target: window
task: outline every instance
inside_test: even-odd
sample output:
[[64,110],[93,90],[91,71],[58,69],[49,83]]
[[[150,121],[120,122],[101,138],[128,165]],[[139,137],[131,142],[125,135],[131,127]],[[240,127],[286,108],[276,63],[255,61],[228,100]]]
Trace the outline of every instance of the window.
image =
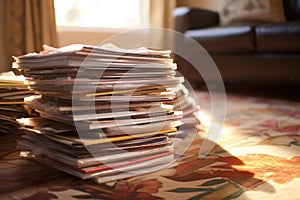
[[119,29],[138,28],[148,26],[149,17],[149,0],[55,0],[56,22],[58,27],[73,27],[108,28],[121,28]]

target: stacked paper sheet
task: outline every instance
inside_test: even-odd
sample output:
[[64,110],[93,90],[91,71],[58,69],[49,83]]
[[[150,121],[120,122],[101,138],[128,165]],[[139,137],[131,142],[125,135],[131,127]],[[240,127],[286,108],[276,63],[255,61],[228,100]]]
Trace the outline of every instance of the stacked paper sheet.
[[199,122],[193,114],[199,110],[182,85],[183,78],[176,76],[176,66],[170,56],[171,51],[157,50],[152,50],[145,48],[130,50],[121,49],[111,45],[107,45],[99,47],[86,45],[72,45],[58,49],[45,47],[45,51],[38,54],[29,54],[15,58],[13,67],[23,72],[30,88],[41,95],[37,97],[27,98],[26,102],[42,116],[38,118],[25,118],[18,120],[25,134],[19,144],[21,148],[30,150],[34,159],[84,179],[93,178],[96,182],[100,183],[146,173],[166,168],[174,161],[174,146],[172,138],[177,137],[184,137],[187,131],[196,133]]
[[31,90],[30,92],[27,87],[24,83],[24,76],[17,76],[12,72],[5,72],[0,75],[0,136],[14,135],[19,133],[19,125],[16,121],[17,118],[26,117],[30,114],[30,110],[25,105],[24,101],[24,97],[30,96],[33,94]]

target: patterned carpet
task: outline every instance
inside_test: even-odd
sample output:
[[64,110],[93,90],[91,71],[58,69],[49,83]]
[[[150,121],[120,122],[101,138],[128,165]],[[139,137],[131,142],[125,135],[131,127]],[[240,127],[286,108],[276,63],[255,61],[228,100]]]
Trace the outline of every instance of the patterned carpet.
[[[20,158],[19,153],[15,148],[17,136],[0,139],[0,199],[24,199],[28,200],[67,199],[170,199],[188,199],[192,200],[203,199],[271,199],[299,199],[300,171],[300,103],[296,102],[257,98],[234,96],[227,96],[227,111],[224,125],[217,143],[203,139],[209,126],[220,126],[219,121],[215,120],[210,123],[210,96],[206,93],[197,93],[202,111],[201,117],[203,122],[202,127],[204,131],[195,137],[192,144],[182,157],[178,159],[174,167],[154,173],[100,185],[90,181],[81,180],[32,161]],[[204,141],[209,151],[206,156],[199,157],[199,148]]]

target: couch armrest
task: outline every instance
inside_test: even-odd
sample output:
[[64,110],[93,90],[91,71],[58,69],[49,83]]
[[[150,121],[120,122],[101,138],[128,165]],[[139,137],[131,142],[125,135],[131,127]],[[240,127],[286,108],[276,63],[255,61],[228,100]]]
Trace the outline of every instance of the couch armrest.
[[180,32],[183,33],[187,30],[192,29],[199,29],[217,25],[219,24],[219,14],[216,12],[202,9],[198,8],[181,7],[177,7],[179,8],[174,9],[173,14],[174,22],[174,26],[175,30]]

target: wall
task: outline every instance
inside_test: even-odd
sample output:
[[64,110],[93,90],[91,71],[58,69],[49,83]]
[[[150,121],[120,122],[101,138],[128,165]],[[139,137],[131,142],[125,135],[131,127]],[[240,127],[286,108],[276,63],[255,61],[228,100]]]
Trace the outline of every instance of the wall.
[[115,35],[120,33],[121,32],[117,30],[99,29],[96,30],[92,28],[87,28],[81,29],[83,28],[77,28],[76,30],[72,29],[64,28],[59,28],[57,29],[58,35],[58,43],[59,47],[65,46],[67,45],[76,43],[81,44],[98,45],[105,40]]
[[215,11],[219,10],[218,9],[219,2],[222,0],[178,0],[178,6],[187,6],[201,8],[207,9]]

